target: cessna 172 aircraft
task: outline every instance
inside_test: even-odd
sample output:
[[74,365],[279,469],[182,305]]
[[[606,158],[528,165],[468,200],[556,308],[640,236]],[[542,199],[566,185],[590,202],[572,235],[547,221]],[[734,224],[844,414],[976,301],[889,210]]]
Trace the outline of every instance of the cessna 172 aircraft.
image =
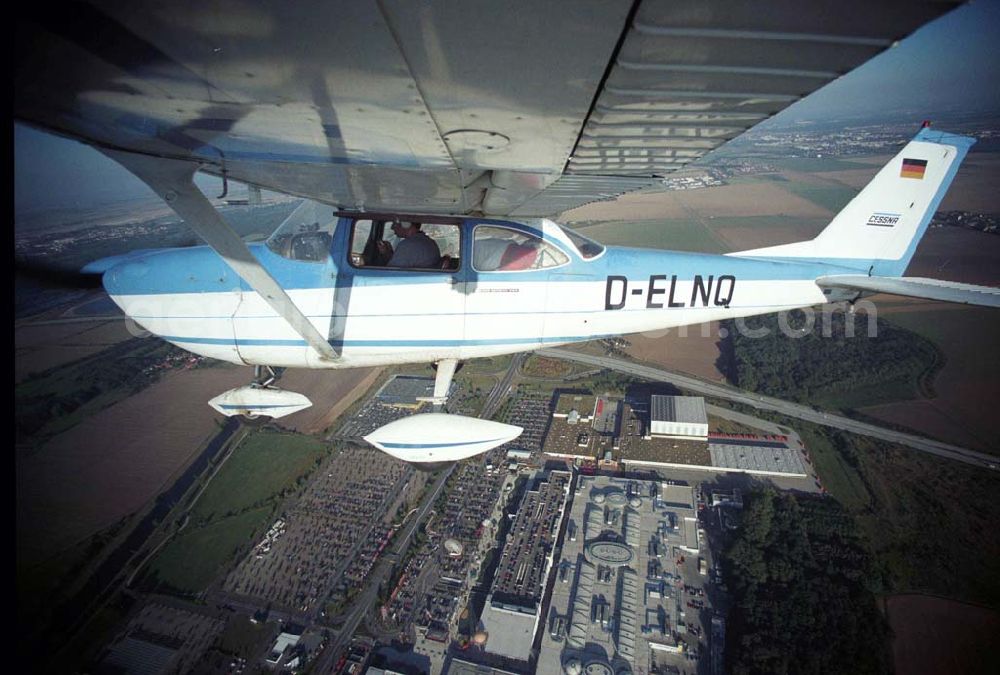
[[[737,0],[541,3],[358,2],[259,3],[223,1],[196,3],[76,3],[63,13],[39,13],[18,25],[15,117],[91,144],[147,182],[209,246],[134,253],[90,264],[123,311],[152,333],[191,352],[261,368],[254,382],[212,400],[222,414],[277,417],[310,405],[304,396],[274,388],[267,367],[340,368],[419,362],[438,363],[433,403],[444,404],[458,361],[614,335],[780,311],[881,292],[1000,306],[997,290],[901,276],[973,139],[923,128],[815,239],[721,256],[605,247],[547,218],[572,207],[652,185],[891,45],[899,38],[951,7],[953,3],[769,2],[765,11]],[[429,412],[388,424],[367,437],[375,447],[409,462],[435,463],[473,456],[518,436],[518,426]],[[196,170],[308,198],[266,242],[246,246],[191,181]]]

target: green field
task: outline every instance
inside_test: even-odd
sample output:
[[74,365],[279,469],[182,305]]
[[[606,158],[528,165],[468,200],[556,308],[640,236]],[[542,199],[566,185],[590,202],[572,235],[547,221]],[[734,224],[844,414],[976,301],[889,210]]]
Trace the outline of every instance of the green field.
[[311,437],[287,433],[262,431],[248,436],[232,453],[209,483],[190,511],[188,523],[152,560],[143,578],[144,587],[189,594],[202,591],[252,538],[269,525],[282,499],[301,485],[326,454],[326,444]]
[[[885,316],[888,322],[918,334],[947,349],[948,360],[962,365],[961,369],[971,371],[984,366],[984,355],[977,350],[965,348],[968,344],[1000,344],[1000,322],[997,321],[996,310],[988,308],[968,307],[960,310],[954,309],[931,311],[894,312]],[[995,358],[985,362],[995,369],[998,362]]]
[[637,247],[696,252],[719,253],[727,250],[698,219],[664,219],[658,220],[624,221],[579,224],[575,226],[585,235],[608,245],[633,246]]
[[170,541],[151,563],[146,573],[144,584],[157,590],[193,594],[204,590],[222,571],[241,549],[251,543],[252,537],[270,524],[273,511],[272,505],[241,512],[237,515],[216,520],[207,525],[199,527],[190,526]]
[[864,509],[870,505],[871,499],[857,466],[857,461],[845,448],[843,440],[829,434],[825,428],[800,422],[792,427],[798,431],[814,465],[817,473],[827,491],[843,504],[853,511]]
[[521,371],[524,376],[545,379],[556,379],[561,380],[572,373],[575,369],[573,363],[544,357],[533,355],[526,360]]
[[790,192],[834,213],[839,212],[859,192],[855,189],[850,187],[837,185],[817,185],[789,182],[784,188]]
[[509,368],[512,355],[500,355],[502,356],[469,359],[463,362],[461,373],[476,374],[495,374],[504,372]]
[[815,392],[810,399],[810,403],[820,408],[845,410],[854,409],[894,402],[914,399],[917,394],[917,385],[911,377],[883,381],[873,384],[856,386],[847,391]]
[[781,215],[769,215],[767,216],[728,216],[712,217],[709,222],[713,228],[771,228],[775,227],[792,228],[802,233],[791,240],[799,241],[807,239],[821,231],[830,222],[828,217],[805,217]]
[[324,443],[311,437],[286,433],[260,432],[248,436],[232,454],[215,476],[195,504],[191,512],[193,523],[201,524],[238,514],[249,509],[272,504],[285,493],[293,489],[319,462],[326,453]]

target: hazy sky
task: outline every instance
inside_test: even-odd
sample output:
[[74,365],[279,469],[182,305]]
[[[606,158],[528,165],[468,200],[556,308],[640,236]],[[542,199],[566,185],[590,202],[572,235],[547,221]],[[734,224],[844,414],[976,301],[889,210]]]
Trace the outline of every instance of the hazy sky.
[[[914,123],[961,111],[1000,111],[1000,0],[974,0],[920,30],[905,41],[775,117],[773,123],[862,115],[884,115],[887,119],[913,116]],[[150,194],[149,189],[116,164],[85,145],[15,125],[15,215],[37,208],[87,206]]]

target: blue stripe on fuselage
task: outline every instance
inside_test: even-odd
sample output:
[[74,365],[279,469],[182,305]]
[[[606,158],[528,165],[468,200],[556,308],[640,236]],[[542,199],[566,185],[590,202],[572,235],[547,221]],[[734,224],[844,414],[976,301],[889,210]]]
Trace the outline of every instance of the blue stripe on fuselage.
[[[332,347],[402,347],[406,348],[419,347],[433,348],[440,347],[455,347],[489,345],[511,345],[520,344],[529,345],[543,343],[566,343],[600,339],[613,336],[611,334],[552,337],[528,337],[481,339],[434,339],[366,340],[362,339],[328,340]],[[160,335],[161,339],[176,343],[221,345],[230,346],[305,347],[307,343],[300,339],[242,339]]]
[[[249,248],[284,289],[289,290],[451,283],[452,279],[473,283],[518,283],[549,282],[552,274],[557,274],[560,282],[602,282],[610,275],[627,276],[630,282],[645,282],[653,275],[675,276],[681,281],[710,276],[732,275],[739,281],[762,280],[810,280],[826,274],[853,273],[864,267],[852,266],[851,261],[823,261],[754,259],[705,254],[618,247],[609,247],[606,254],[597,260],[589,262],[577,260],[568,265],[548,270],[517,272],[475,272],[463,261],[464,269],[453,274],[445,273],[399,270],[345,268],[338,271],[332,260],[320,263],[287,260],[273,253],[264,244],[253,244]],[[130,258],[108,270],[104,277],[104,286],[112,296],[230,292],[247,286],[209,246],[153,252],[137,258]]]

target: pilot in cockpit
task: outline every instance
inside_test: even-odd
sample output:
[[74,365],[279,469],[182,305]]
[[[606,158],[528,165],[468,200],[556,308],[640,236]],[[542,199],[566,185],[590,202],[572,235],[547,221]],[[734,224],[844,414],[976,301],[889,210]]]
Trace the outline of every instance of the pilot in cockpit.
[[435,268],[439,266],[441,259],[440,249],[435,241],[422,232],[420,223],[409,223],[405,224],[399,221],[393,221],[391,228],[392,232],[399,240],[394,251],[391,244],[386,241],[378,241],[379,258],[388,261],[384,264],[389,267],[420,268]]

